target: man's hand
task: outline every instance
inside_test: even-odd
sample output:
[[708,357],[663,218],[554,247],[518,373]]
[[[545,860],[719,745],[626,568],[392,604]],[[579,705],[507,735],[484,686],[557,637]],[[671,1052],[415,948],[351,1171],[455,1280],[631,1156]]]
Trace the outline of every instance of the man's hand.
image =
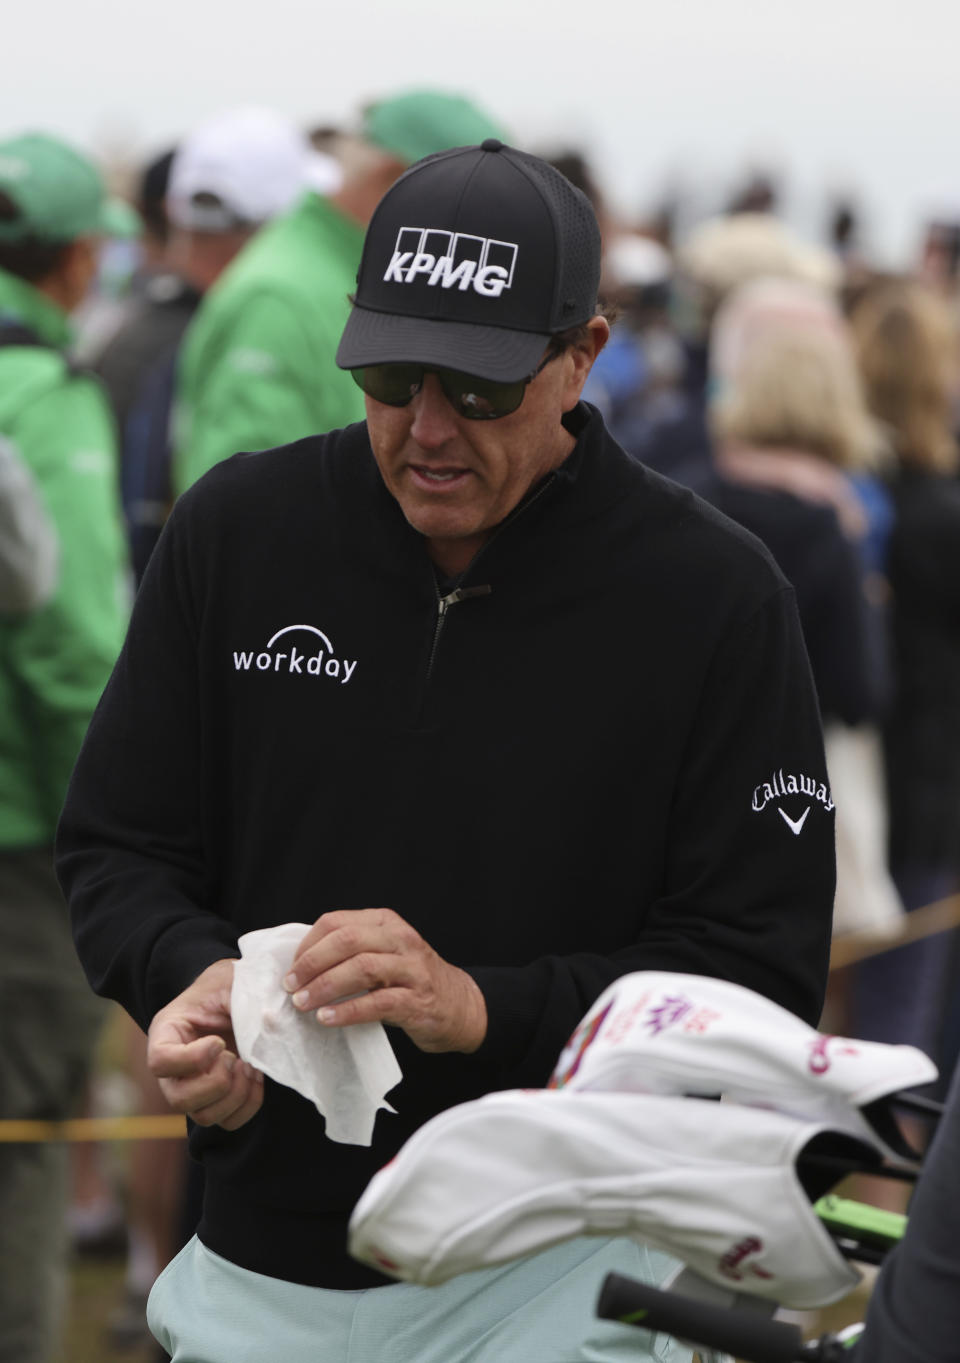
[[470,975],[443,960],[404,919],[388,908],[328,912],[320,917],[299,944],[290,973],[284,981],[298,1010],[316,1009],[319,1022],[330,1027],[377,1021],[401,1027],[421,1050],[428,1052],[457,1051],[468,1053],[477,1050],[485,1037],[487,1025],[486,1005],[481,991]]
[[219,1125],[231,1131],[243,1125],[259,1110],[263,1100],[263,1076],[259,1071],[238,1059],[229,1008],[235,960],[226,958],[208,967],[190,986],[155,1015],[148,1033],[147,1063],[169,1105],[202,1126]]

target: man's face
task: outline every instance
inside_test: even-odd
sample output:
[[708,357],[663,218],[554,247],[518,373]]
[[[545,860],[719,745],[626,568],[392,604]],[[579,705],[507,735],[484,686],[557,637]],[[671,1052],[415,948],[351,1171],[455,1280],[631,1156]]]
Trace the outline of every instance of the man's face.
[[576,442],[561,424],[562,415],[575,406],[590,367],[609,333],[605,320],[594,318],[587,346],[566,351],[546,366],[526,388],[523,401],[517,411],[494,421],[472,421],[459,416],[446,398],[435,374],[425,373],[422,388],[405,407],[391,407],[366,396],[367,425],[376,462],[385,483],[411,525],[427,538],[430,555],[445,574],[461,573],[491,532],[538,482],[564,461]]

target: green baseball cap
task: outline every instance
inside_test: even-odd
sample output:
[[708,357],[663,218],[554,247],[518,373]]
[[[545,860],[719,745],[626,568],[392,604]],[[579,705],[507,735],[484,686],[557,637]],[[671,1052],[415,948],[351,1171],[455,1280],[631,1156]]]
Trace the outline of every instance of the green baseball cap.
[[64,142],[44,134],[28,134],[0,143],[0,194],[11,202],[12,214],[7,205],[0,203],[0,241],[14,243],[31,237],[50,242],[68,242],[84,236],[132,237],[138,234],[141,225],[135,211],[122,201],[108,196],[104,181],[95,165]]
[[361,133],[365,139],[411,164],[429,155],[457,147],[478,144],[489,138],[508,140],[504,129],[464,96],[428,90],[409,92],[371,104],[365,111]]

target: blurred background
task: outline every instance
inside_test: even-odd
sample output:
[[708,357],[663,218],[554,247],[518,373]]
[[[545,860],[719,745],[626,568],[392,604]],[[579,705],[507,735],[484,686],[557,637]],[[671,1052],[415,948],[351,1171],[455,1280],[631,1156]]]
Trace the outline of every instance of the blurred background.
[[[824,720],[838,822],[836,937],[825,1030],[924,1048],[941,1066],[941,1097],[960,1050],[958,883],[960,876],[960,214],[960,7],[952,0],[811,0],[799,7],[752,0],[672,0],[672,4],[494,0],[456,6],[432,0],[307,7],[289,0],[172,0],[145,6],[53,1],[5,14],[6,66],[0,92],[0,216],[10,226],[0,263],[0,326],[10,324],[0,396],[13,391],[25,346],[66,346],[48,302],[72,315],[74,353],[98,374],[112,414],[102,516],[117,520],[112,567],[138,580],[175,495],[218,459],[363,417],[360,397],[327,356],[318,398],[342,404],[295,413],[271,403],[255,317],[238,308],[233,372],[214,372],[204,347],[256,267],[276,282],[287,232],[317,232],[317,279],[299,279],[307,319],[345,312],[364,225],[380,193],[418,155],[402,117],[370,115],[380,102],[410,90],[461,95],[515,145],[549,158],[593,199],[605,240],[604,297],[620,318],[586,391],[629,454],[693,488],[765,541],[796,590]],[[63,1202],[73,1282],[62,1357],[69,1363],[114,1357],[157,1363],[143,1315],[149,1284],[196,1221],[196,1170],[188,1169],[179,1124],[150,1140],[75,1143]],[[49,256],[22,250],[10,140],[37,131],[66,141],[96,164],[113,193],[137,208],[141,223],[111,235],[62,214]],[[50,1116],[170,1118],[145,1067],[142,1034],[114,1007],[94,1020],[93,1070]],[[24,541],[40,564],[16,612],[60,610],[80,649],[90,601],[74,608],[43,583],[40,555],[50,510],[61,547],[79,553],[93,522],[61,524],[36,466],[38,501]],[[269,422],[242,430],[229,415],[260,385]],[[907,1199],[877,1181],[845,1190],[897,1212]],[[422,108],[428,151],[447,144],[443,106]],[[91,670],[87,714],[113,661],[109,646]],[[51,148],[15,145],[41,176],[50,174]],[[863,1314],[864,1293],[829,1318],[831,1325]],[[297,138],[325,155],[306,175]],[[267,357],[282,372],[290,357],[281,342]],[[0,433],[17,444],[14,412]],[[249,248],[260,231],[274,248]],[[36,1115],[25,1105],[0,1117]]]
[[955,65],[960,13],[950,0],[842,0],[810,0],[802,6],[769,5],[757,0],[676,0],[669,4],[563,0],[493,0],[456,6],[433,0],[361,0],[349,6],[309,6],[278,0],[265,7],[234,0],[175,0],[134,8],[100,0],[73,7],[55,2],[13,8],[6,21],[6,50],[21,57],[8,65],[0,95],[0,127],[43,126],[107,157],[120,171],[171,144],[200,119],[228,105],[268,104],[305,125],[342,125],[362,103],[391,90],[426,84],[458,89],[490,108],[524,147],[575,145],[588,154],[614,207],[632,220],[674,203],[684,221],[719,209],[750,172],[775,173],[787,215],[806,230],[822,234],[836,197],[855,200],[870,247],[887,264],[904,264],[915,252],[926,221],[960,214],[955,140],[960,104]]

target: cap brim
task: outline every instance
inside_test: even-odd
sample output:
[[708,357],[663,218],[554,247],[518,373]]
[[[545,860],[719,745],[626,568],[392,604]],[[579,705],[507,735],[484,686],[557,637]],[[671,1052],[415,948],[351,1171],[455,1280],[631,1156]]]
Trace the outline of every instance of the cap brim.
[[529,376],[537,369],[550,338],[549,333],[522,332],[475,324],[390,314],[359,307],[354,305],[337,350],[336,363],[340,368],[349,369],[384,363],[415,363],[453,369],[493,381],[514,382]]
[[99,230],[102,235],[112,238],[128,239],[138,237],[142,232],[142,222],[135,209],[123,200],[109,197],[103,204],[100,215]]

